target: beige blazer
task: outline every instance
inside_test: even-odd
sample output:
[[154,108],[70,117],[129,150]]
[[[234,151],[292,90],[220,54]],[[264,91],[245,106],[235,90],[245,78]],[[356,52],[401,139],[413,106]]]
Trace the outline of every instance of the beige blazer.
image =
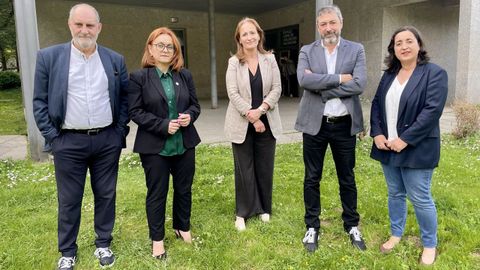
[[[226,85],[229,102],[226,115],[224,130],[227,139],[234,143],[243,143],[245,139],[249,122],[244,116],[248,110],[252,109],[251,102],[252,102],[250,81],[249,76],[248,64],[241,64],[236,56],[232,56],[229,60],[226,76]],[[267,103],[270,107],[266,114],[273,136],[277,139],[282,132],[282,128],[278,106],[278,102],[281,95],[281,82],[279,69],[276,61],[274,55],[270,53],[266,54],[259,53],[258,57],[263,86],[263,102]]]

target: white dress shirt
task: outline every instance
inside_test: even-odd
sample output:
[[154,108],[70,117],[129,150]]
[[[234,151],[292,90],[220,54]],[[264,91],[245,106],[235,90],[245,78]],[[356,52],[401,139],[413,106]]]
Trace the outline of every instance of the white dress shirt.
[[[336,117],[340,116],[349,115],[348,111],[346,107],[339,98],[335,98],[327,101],[325,105],[324,114],[326,116],[332,116]],[[336,63],[338,50],[341,41],[340,37],[339,40],[333,52],[329,53],[328,49],[323,45],[323,39],[321,43],[324,50],[326,62],[328,74],[335,74]],[[341,78],[341,76],[339,73],[339,83]]]
[[105,127],[111,124],[113,120],[108,88],[108,80],[97,49],[88,59],[85,54],[78,50],[72,43],[69,69],[66,113],[64,122],[62,128],[67,129],[88,129]]
[[398,116],[399,105],[400,99],[406,84],[408,83],[408,80],[401,85],[397,78],[395,78],[386,95],[385,105],[386,109],[386,118],[388,134],[388,140],[391,141],[398,138],[397,127],[396,129],[397,124]]

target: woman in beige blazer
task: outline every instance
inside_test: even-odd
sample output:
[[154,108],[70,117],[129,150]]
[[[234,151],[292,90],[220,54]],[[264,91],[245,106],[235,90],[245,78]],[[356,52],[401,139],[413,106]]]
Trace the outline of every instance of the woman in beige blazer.
[[237,46],[237,53],[230,58],[226,76],[226,83],[229,100],[225,122],[225,135],[232,143],[235,171],[236,218],[235,225],[238,231],[245,230],[245,220],[253,216],[260,215],[261,221],[268,222],[271,214],[273,173],[276,140],[282,131],[281,122],[277,104],[281,94],[281,86],[280,73],[274,55],[263,48],[264,38],[264,33],[256,21],[250,18],[244,18],[238,23],[235,34],[235,38]]

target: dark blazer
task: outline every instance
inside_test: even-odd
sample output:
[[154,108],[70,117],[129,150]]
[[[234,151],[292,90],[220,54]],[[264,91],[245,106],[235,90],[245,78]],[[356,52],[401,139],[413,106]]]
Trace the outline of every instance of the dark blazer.
[[[438,166],[440,155],[440,134],[439,121],[447,98],[448,90],[448,77],[446,71],[437,65],[430,63],[422,65],[418,65],[415,69],[403,91],[400,99],[397,123],[397,132],[399,137],[409,145],[399,153],[388,151],[380,150],[373,144],[371,153],[371,157],[385,164],[398,167],[419,168],[433,168]],[[383,134],[388,139],[386,119],[385,101],[386,95],[391,85],[397,74],[385,72],[382,77],[372,104],[370,120],[371,124],[371,137]]]
[[[45,151],[51,151],[51,142],[58,136],[65,118],[70,59],[71,47],[71,42],[69,42],[42,49],[37,53],[37,57],[34,84],[33,111],[36,122],[39,129],[45,139]],[[111,109],[113,116],[113,124],[123,135],[123,148],[126,145],[125,138],[129,131],[128,122],[128,96],[126,92],[126,88],[128,84],[128,75],[125,64],[124,57],[110,49],[97,45],[97,49],[106,74],[108,79],[108,87]]]
[[[128,88],[129,98],[129,116],[138,126],[133,152],[145,154],[157,154],[161,152],[164,147],[168,135],[168,126],[171,119],[168,118],[168,109],[167,98],[155,67],[150,67],[139,70],[130,74],[130,80]],[[191,117],[191,123],[186,127],[180,127],[183,137],[184,147],[188,149],[192,148],[200,143],[200,139],[196,129],[193,124],[197,119],[200,113],[200,106],[197,98],[194,84],[191,73],[186,69],[182,69],[178,72],[172,71],[173,81],[175,91],[177,111],[180,113],[188,113]]]
[[[300,102],[298,114],[295,125],[295,129],[301,132],[314,136],[320,131],[325,104],[329,99],[336,98],[340,98],[342,102],[346,107],[352,119],[351,135],[357,134],[363,130],[363,115],[359,95],[363,93],[367,81],[365,51],[361,44],[342,39],[338,48],[335,70],[335,74],[328,74],[324,49],[321,44],[320,39],[308,45],[303,46],[300,51],[297,69],[297,75],[300,86],[304,88],[303,96]],[[353,80],[343,84],[339,83],[339,74],[352,74]],[[305,69],[311,70],[313,74],[306,74]]]

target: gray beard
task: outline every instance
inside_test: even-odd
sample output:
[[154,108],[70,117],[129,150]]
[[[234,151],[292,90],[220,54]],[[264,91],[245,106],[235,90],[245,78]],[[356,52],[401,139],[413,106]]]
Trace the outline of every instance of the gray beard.
[[329,37],[324,37],[323,39],[323,43],[326,45],[336,45],[338,43],[339,37],[340,36],[334,35]]
[[95,45],[96,41],[96,39],[89,39],[87,40],[83,38],[84,39],[78,38],[74,38],[74,41],[76,45],[83,49],[88,49]]

